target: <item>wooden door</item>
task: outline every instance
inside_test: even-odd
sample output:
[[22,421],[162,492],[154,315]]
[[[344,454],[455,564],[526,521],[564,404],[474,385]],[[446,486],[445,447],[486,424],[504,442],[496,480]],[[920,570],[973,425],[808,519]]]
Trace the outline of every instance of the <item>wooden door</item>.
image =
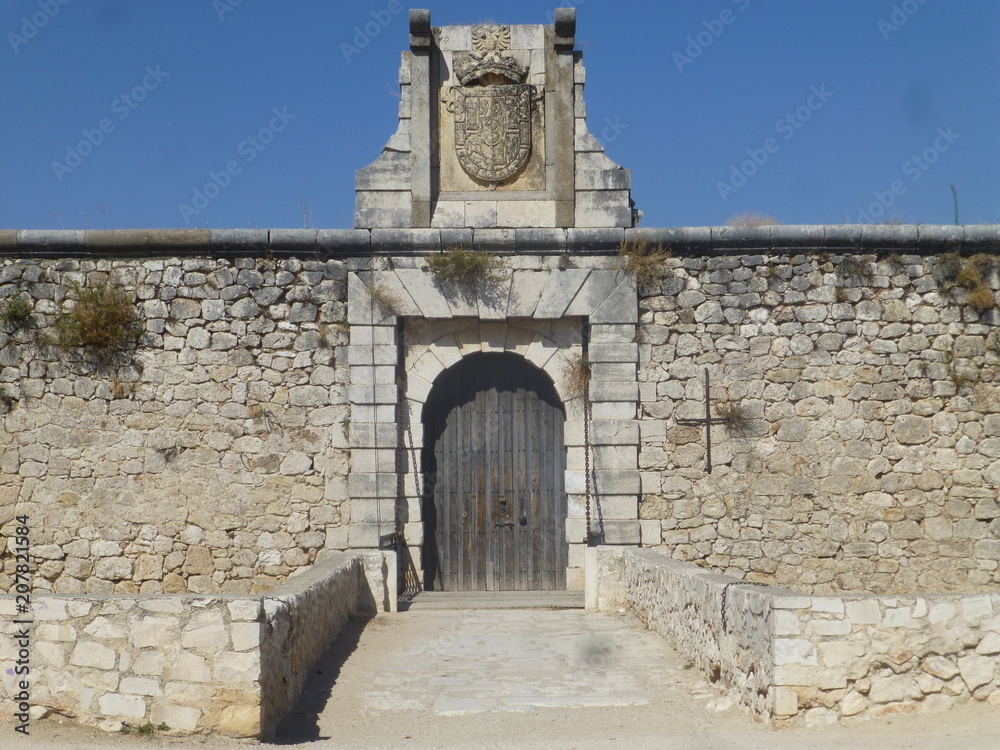
[[472,354],[440,376],[424,408],[425,540],[424,554],[425,586],[431,590],[564,590],[567,547],[565,536],[566,498],[563,488],[565,453],[563,438],[564,410],[547,375],[516,355],[502,354]]

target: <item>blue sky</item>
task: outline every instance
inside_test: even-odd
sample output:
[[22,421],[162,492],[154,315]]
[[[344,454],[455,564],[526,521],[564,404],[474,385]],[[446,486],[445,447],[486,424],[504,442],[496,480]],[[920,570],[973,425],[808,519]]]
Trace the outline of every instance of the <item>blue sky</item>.
[[[666,2],[577,1],[578,43],[588,69],[586,96],[590,126],[614,160],[633,171],[633,196],[648,226],[716,225],[743,210],[770,214],[783,223],[954,222],[953,184],[957,188],[961,223],[1000,223],[1000,2],[993,0],[692,0]],[[408,44],[407,4],[391,0],[340,3],[318,0],[2,0],[0,19],[0,100],[5,104],[5,137],[0,140],[0,229],[321,227],[348,228],[353,225],[353,172],[374,159],[395,129],[398,55]],[[517,24],[548,23],[555,4],[525,0],[498,2],[444,0],[429,2],[434,26],[488,21]],[[235,164],[218,196],[195,209],[194,192]]]

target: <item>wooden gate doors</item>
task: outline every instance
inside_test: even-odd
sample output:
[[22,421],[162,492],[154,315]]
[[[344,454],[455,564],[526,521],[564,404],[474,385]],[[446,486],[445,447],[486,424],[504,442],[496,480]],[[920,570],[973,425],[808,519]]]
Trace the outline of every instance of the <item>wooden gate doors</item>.
[[430,590],[565,590],[568,551],[565,537],[566,497],[564,490],[565,450],[563,436],[565,412],[548,375],[514,354],[473,354],[440,375],[429,396],[423,412],[425,435],[423,456],[425,541],[424,552],[425,587]]

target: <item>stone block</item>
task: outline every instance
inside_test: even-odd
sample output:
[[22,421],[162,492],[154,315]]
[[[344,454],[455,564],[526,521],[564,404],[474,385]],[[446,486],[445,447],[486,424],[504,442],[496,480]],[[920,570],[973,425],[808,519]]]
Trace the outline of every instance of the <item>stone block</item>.
[[827,620],[813,619],[810,623],[810,629],[815,635],[822,636],[841,636],[849,634],[852,629],[851,622],[847,620]]
[[172,705],[164,702],[157,702],[150,711],[150,722],[156,725],[164,723],[172,729],[185,732],[193,732],[198,731],[202,710],[194,707]]
[[213,624],[200,627],[187,627],[182,634],[181,641],[182,647],[186,649],[195,649],[210,653],[230,648],[230,640],[224,624]]
[[777,638],[774,642],[774,665],[801,665],[814,666],[818,664],[816,648],[812,642],[802,639]]
[[637,546],[641,544],[641,532],[638,520],[633,521],[613,520],[606,520],[601,525],[593,524],[594,530],[603,530],[605,544],[614,545],[633,545]]
[[841,715],[847,717],[856,715],[867,709],[869,704],[866,698],[858,692],[851,690],[841,701],[839,707]]
[[163,693],[159,681],[150,678],[128,677],[124,677],[121,681],[120,690],[125,693],[147,696],[161,696]]
[[950,680],[959,674],[959,669],[953,661],[943,656],[932,655],[925,660],[921,667],[923,671],[939,679],[946,681]]
[[248,599],[228,602],[227,607],[230,613],[230,617],[233,622],[253,622],[258,621],[261,613],[261,604],[259,599]]
[[221,653],[216,656],[212,678],[215,683],[253,683],[261,679],[259,652],[250,653]]
[[637,363],[639,359],[639,354],[638,345],[633,343],[627,343],[625,344],[593,344],[590,346],[589,357],[590,361],[595,363],[600,362],[622,362]]
[[860,600],[851,600],[846,602],[846,613],[849,620],[855,624],[879,624],[882,620],[881,610],[878,601],[874,599],[862,599]]
[[89,667],[106,670],[114,669],[117,661],[117,655],[115,651],[97,643],[87,641],[77,643],[69,659],[69,663],[74,666]]
[[802,624],[796,611],[792,610],[773,610],[771,618],[773,635],[780,636],[784,636],[799,635],[802,630]]
[[228,706],[223,709],[218,725],[218,730],[222,733],[234,737],[255,737],[259,735],[261,730],[261,711],[259,706],[238,706]]
[[135,695],[122,695],[109,693],[102,696],[98,701],[101,713],[106,716],[118,717],[134,719],[143,719],[146,715],[146,702],[142,697]]
[[972,654],[958,659],[959,671],[970,692],[993,681],[997,675],[998,659],[976,654]]
[[797,691],[783,687],[775,687],[773,691],[772,711],[775,716],[793,716],[798,713],[798,695]]

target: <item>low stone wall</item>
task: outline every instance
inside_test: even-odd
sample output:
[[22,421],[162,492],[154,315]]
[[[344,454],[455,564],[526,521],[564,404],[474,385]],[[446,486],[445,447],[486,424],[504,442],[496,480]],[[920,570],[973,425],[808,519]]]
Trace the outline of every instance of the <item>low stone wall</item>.
[[679,562],[658,551],[615,548],[589,549],[587,605],[593,610],[628,606],[652,629],[662,634],[705,674],[756,715],[773,719],[777,725],[834,723],[895,714],[938,711],[973,700],[1000,704],[1000,593],[975,595],[805,596],[786,590],[755,585]]
[[[37,717],[48,709],[86,724],[99,724],[111,730],[120,722],[136,725],[165,723],[177,732],[215,732],[235,736],[270,735],[297,698],[311,667],[330,645],[351,615],[358,611],[382,609],[387,598],[384,591],[372,592],[363,555],[338,553],[266,594],[237,596],[180,594],[151,596],[41,595],[34,597],[31,633],[31,704]],[[11,665],[16,660],[16,633],[21,626],[8,623],[0,634],[0,663]],[[0,672],[0,696],[8,700],[16,694],[13,672]],[[10,621],[16,612],[14,597],[0,597],[0,615]]]

